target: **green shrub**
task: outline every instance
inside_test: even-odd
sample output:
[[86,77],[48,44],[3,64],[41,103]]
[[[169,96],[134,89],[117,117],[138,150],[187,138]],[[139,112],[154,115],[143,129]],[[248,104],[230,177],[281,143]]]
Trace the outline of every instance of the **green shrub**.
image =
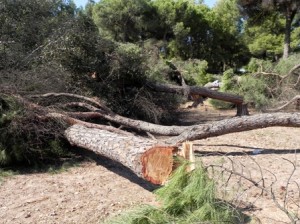
[[273,64],[272,62],[268,60],[264,60],[255,58],[251,58],[251,59],[247,66],[246,65],[246,70],[251,73],[262,72],[271,72],[273,69]]
[[208,65],[207,61],[204,60],[194,59],[187,60],[185,61],[177,59],[173,59],[172,62],[177,68],[181,73],[185,80],[189,85],[196,85],[203,86],[207,83],[214,80],[212,75],[207,73],[206,70],[208,69]]
[[253,77],[249,75],[246,75],[241,77],[241,79],[239,83],[238,92],[240,95],[244,97],[244,101],[253,105],[258,109],[264,107],[268,104],[269,100],[267,96],[266,89],[266,83],[262,80],[258,78]]
[[291,69],[296,65],[300,63],[300,54],[294,54],[292,55],[291,55],[287,58],[286,59],[282,59],[278,62],[274,68],[274,72],[276,72],[283,76],[288,74]]

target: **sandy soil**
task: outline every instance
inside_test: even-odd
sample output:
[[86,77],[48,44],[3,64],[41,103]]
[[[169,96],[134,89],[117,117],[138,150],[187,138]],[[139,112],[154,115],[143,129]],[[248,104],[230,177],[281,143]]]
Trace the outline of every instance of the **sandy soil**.
[[[92,152],[88,156],[89,160],[58,174],[44,173],[33,173],[27,172],[6,178],[0,184],[0,223],[48,223],[102,223],[107,217],[118,214],[129,208],[143,204],[156,204],[155,196],[151,193],[154,187],[140,179],[123,167],[107,159],[96,157]],[[259,185],[265,184],[266,191],[262,192],[247,181],[237,175],[232,176],[226,185],[219,184],[220,196],[229,199],[241,208],[245,208],[245,212],[253,217],[251,223],[291,223],[285,213],[278,209],[271,196],[270,192],[271,188],[277,201],[281,206],[286,200],[286,208],[297,213],[299,208],[300,162],[300,129],[276,127],[226,135],[194,142],[196,151],[197,159],[202,161],[206,165],[214,164],[231,169],[245,177],[257,181]],[[208,107],[201,106],[197,109],[187,110],[180,113],[181,119],[187,123],[200,123],[206,121],[215,120],[234,115],[235,111],[216,111]],[[215,174],[217,180],[227,180],[228,174],[221,174],[216,167]],[[295,164],[296,169],[292,176],[293,168],[292,162]]]

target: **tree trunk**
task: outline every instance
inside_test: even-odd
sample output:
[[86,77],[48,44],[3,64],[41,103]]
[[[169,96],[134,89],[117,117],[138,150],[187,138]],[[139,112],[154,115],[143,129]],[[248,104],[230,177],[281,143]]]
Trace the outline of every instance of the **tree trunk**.
[[173,154],[177,153],[177,147],[171,146],[158,145],[158,141],[150,140],[145,138],[133,136],[126,136],[104,130],[101,130],[93,128],[89,128],[79,125],[74,125],[65,130],[65,136],[71,144],[94,151],[95,153],[100,154],[116,161],[131,169],[134,173],[148,181],[155,184],[163,184],[168,179],[173,167]]
[[[77,124],[70,127],[64,132],[67,139],[71,144],[91,150],[116,161],[131,169],[134,173],[148,181],[155,184],[162,184],[167,180],[173,169],[178,164],[174,163],[173,156],[178,156],[189,155],[188,158],[194,157],[186,151],[188,147],[183,147],[184,151],[180,153],[177,145],[188,140],[195,140],[222,135],[230,133],[245,131],[274,126],[300,127],[300,113],[277,113],[273,114],[262,114],[246,117],[237,117],[207,124],[193,126],[188,128],[184,127],[182,134],[161,141],[161,142],[131,135],[125,135],[95,128],[90,128]],[[162,126],[167,129],[172,127]],[[191,145],[188,150],[193,150]]]
[[242,116],[249,115],[249,113],[248,109],[247,104],[244,104],[240,103],[242,104],[237,104],[237,112],[236,116]]
[[290,7],[287,7],[287,11],[285,16],[286,18],[285,31],[284,44],[283,59],[288,58],[289,54],[290,54],[290,50],[291,34],[291,26],[295,13],[288,8]]

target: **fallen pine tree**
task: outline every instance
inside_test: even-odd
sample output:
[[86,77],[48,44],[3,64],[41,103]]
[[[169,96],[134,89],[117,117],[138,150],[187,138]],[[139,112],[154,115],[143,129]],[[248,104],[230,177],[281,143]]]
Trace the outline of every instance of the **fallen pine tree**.
[[[185,141],[190,141],[232,133],[274,126],[300,127],[300,113],[273,113],[259,114],[251,116],[235,117],[205,124],[189,126],[165,126],[128,118],[115,114],[98,99],[86,97],[74,94],[58,93],[53,93],[45,95],[23,97],[19,95],[10,94],[18,103],[23,105],[28,110],[34,111],[36,122],[44,123],[50,120],[54,120],[66,123],[64,134],[65,138],[72,144],[93,151],[116,161],[131,169],[137,175],[155,184],[162,184],[167,180],[176,163],[173,157],[185,155],[189,156],[193,148]],[[32,99],[36,98],[59,97],[63,96],[69,98],[77,99],[77,101],[68,102],[54,107],[48,107],[35,103]],[[90,122],[91,119],[98,119],[113,122],[114,126],[99,124]],[[84,108],[86,111],[69,111],[73,108]],[[157,139],[152,135],[162,135],[165,137]],[[140,133],[147,133],[152,138],[147,138]],[[182,144],[184,147],[183,153],[178,147]],[[134,134],[128,131],[129,129],[138,131]],[[121,128],[114,127],[121,124]]]

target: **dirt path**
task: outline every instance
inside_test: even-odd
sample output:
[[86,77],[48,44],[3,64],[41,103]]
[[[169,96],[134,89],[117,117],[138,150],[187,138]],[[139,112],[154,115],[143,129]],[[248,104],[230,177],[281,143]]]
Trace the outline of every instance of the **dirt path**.
[[[96,158],[92,154],[91,160],[83,163],[64,172],[56,174],[46,173],[33,173],[21,174],[6,178],[0,185],[0,223],[14,223],[54,223],[100,223],[109,216],[120,213],[131,207],[143,204],[155,204],[155,198],[151,191],[154,187],[139,179],[123,167],[103,158]],[[300,157],[298,153],[300,149],[300,129],[279,127],[226,135],[195,142],[198,159],[202,160],[204,164],[220,164],[227,168],[232,165],[229,161],[234,161],[236,171],[241,172],[245,175],[258,180],[262,176],[257,164],[262,168],[266,186],[274,180],[274,174],[277,178],[274,190],[280,203],[284,200],[285,187],[292,170],[292,166],[286,159],[297,163],[297,169],[289,182],[293,183],[288,190],[288,198],[294,197],[295,203],[287,205],[291,209],[297,211],[294,204],[299,202],[297,195],[298,191],[296,183],[300,185]],[[221,190],[227,198],[231,198],[242,207],[247,206],[252,209],[245,210],[248,214],[258,216],[250,223],[289,223],[286,215],[277,209],[269,194],[265,193],[261,194],[260,190],[233,176],[226,187],[222,186]],[[181,113],[183,121],[200,123],[207,120],[221,119],[225,116],[233,116],[236,112],[217,112],[204,107]],[[240,190],[250,188],[245,194]],[[227,157],[221,154],[227,153]]]
[[18,175],[8,178],[2,184],[0,188],[0,223],[14,224],[35,223],[43,223],[47,224],[52,223],[101,223],[101,220],[112,214],[117,214],[130,207],[142,204],[155,202],[153,194],[146,190],[141,186],[119,175],[121,167],[113,167],[107,168],[94,162],[85,162],[78,167],[71,168],[68,171],[57,174],[46,173]]

